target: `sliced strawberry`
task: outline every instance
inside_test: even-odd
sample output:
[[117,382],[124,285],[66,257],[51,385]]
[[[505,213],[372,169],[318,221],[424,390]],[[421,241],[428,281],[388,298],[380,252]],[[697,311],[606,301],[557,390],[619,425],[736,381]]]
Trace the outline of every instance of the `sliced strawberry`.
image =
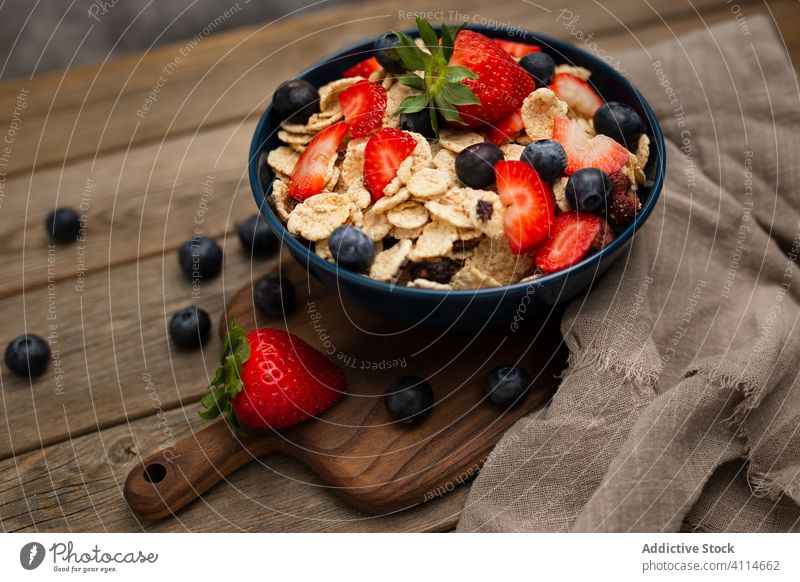
[[529,164],[521,161],[500,161],[495,166],[497,191],[501,201],[506,207],[504,218],[504,231],[512,252],[516,254],[524,254],[532,251],[548,237],[554,215],[554,197],[549,187]]
[[388,101],[387,90],[379,84],[364,80],[356,83],[342,92],[339,96],[339,101],[347,124],[353,137],[363,137],[381,125]]
[[598,108],[603,104],[603,100],[594,90],[587,81],[568,73],[558,73],[554,77],[551,83],[550,88],[557,96],[568,104],[570,108],[582,115],[592,117]]
[[568,162],[566,172],[568,176],[580,169],[592,167],[597,168],[610,175],[621,169],[628,162],[630,155],[627,149],[608,136],[603,135],[589,136],[578,122],[562,117],[556,117],[554,121],[553,139],[560,143],[567,154]]
[[497,145],[500,145],[517,137],[524,128],[523,117],[522,119],[521,109],[517,109],[506,117],[489,126],[487,132],[487,140]]
[[493,39],[495,43],[499,45],[506,53],[513,57],[520,58],[533,52],[541,52],[541,48],[537,45],[533,45],[506,40],[498,39]]
[[546,242],[536,251],[534,256],[536,265],[543,271],[550,273],[564,269],[574,264],[583,258],[596,242],[603,227],[603,220],[597,216],[592,214],[570,211],[559,214],[554,220],[550,235]]
[[375,57],[371,57],[358,63],[344,72],[343,77],[347,78],[358,77],[369,78],[372,73],[381,69],[380,65]]
[[374,200],[381,198],[386,185],[394,179],[400,165],[416,148],[417,142],[409,133],[393,128],[385,128],[372,135],[365,148],[364,161],[364,180]]
[[288,192],[290,196],[297,200],[302,201],[321,192],[324,186],[331,159],[335,156],[339,145],[347,132],[348,126],[344,121],[340,121],[317,134],[309,143],[297,162],[291,176]]

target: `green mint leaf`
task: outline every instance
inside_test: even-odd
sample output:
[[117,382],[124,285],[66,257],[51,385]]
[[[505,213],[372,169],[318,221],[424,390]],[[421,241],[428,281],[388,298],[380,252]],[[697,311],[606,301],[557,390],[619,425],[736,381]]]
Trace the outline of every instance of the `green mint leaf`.
[[415,74],[408,74],[402,75],[396,78],[400,83],[409,87],[423,91],[425,90],[425,83],[423,78]]
[[430,101],[429,95],[425,94],[424,94],[407,97],[402,101],[398,109],[398,113],[415,113],[421,111],[427,107]]
[[426,19],[418,16],[416,19],[417,25],[421,38],[432,55],[436,54],[440,49],[438,36],[435,31]]
[[442,96],[449,104],[458,106],[461,105],[480,105],[481,101],[468,86],[460,83],[451,83],[445,85],[442,90]]
[[466,67],[462,66],[449,66],[446,71],[445,76],[445,81],[448,83],[457,83],[466,79],[475,79],[479,77],[476,74]]

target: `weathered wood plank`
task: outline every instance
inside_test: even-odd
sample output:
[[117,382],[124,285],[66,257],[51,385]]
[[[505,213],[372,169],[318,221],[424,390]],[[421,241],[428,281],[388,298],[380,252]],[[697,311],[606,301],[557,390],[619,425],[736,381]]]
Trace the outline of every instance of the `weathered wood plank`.
[[[70,164],[65,167],[34,171],[33,175],[9,179],[5,186],[7,196],[0,211],[0,238],[6,275],[0,283],[0,297],[12,294],[23,288],[31,289],[53,279],[72,278],[82,269],[90,271],[170,251],[192,236],[196,228],[210,236],[219,236],[235,226],[237,220],[256,211],[251,195],[246,173],[248,150],[254,124],[230,124],[219,128],[169,140]],[[56,263],[47,262],[52,251],[43,218],[56,206],[70,205],[86,216],[85,240],[75,244],[58,246]]]
[[385,516],[367,515],[342,503],[300,464],[286,457],[268,457],[252,463],[171,518],[151,524],[141,524],[129,510],[122,495],[122,487],[127,473],[140,457],[160,448],[168,452],[174,440],[190,434],[204,424],[191,409],[170,411],[161,417],[151,416],[0,462],[0,523],[3,531],[217,531],[441,531],[453,528],[466,497],[467,487],[457,488],[454,492],[412,509]]
[[[30,450],[94,430],[151,414],[155,403],[165,409],[177,406],[186,399],[193,400],[201,393],[216,368],[220,344],[216,334],[202,352],[177,350],[168,339],[167,325],[172,313],[181,307],[196,304],[211,313],[215,327],[227,297],[251,277],[251,264],[235,238],[229,238],[225,247],[227,257],[223,273],[217,279],[201,282],[198,291],[183,275],[172,253],[87,274],[81,290],[75,280],[66,280],[0,301],[0,345],[5,345],[13,337],[27,331],[48,337],[55,357],[47,372],[32,383],[2,370],[0,381],[3,397],[0,407],[0,459],[14,452]],[[267,262],[257,261],[252,268],[260,272]]]
[[[134,55],[93,66],[0,85],[0,127],[6,126],[21,89],[29,90],[20,133],[16,136],[7,172],[13,174],[82,157],[92,157],[105,150],[127,148],[135,144],[240,119],[261,110],[277,83],[330,52],[393,27],[412,26],[411,12],[433,10],[426,0],[409,0],[400,7],[392,0],[385,0],[304,13],[297,17],[158,48],[144,55]],[[478,23],[490,19],[503,25],[539,30],[567,39],[570,33],[555,19],[564,2],[554,0],[494,2],[490,8],[481,0],[447,0],[436,4],[437,19],[466,20]],[[719,3],[715,0],[660,3],[657,15],[647,4],[620,0],[605,1],[603,10],[591,0],[574,0],[569,6],[584,32],[617,34],[648,22],[689,14],[693,7],[706,10]],[[748,5],[756,0],[740,0]]]

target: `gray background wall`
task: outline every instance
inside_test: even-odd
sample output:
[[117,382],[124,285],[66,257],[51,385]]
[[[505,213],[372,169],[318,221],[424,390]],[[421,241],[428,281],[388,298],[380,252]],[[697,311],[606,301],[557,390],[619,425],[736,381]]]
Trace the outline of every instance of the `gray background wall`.
[[0,80],[29,76],[49,70],[100,61],[110,53],[117,55],[146,49],[152,43],[161,44],[191,37],[233,7],[232,15],[219,24],[216,30],[226,30],[234,27],[271,20],[316,3],[310,10],[342,3],[349,0],[42,0],[0,0]]

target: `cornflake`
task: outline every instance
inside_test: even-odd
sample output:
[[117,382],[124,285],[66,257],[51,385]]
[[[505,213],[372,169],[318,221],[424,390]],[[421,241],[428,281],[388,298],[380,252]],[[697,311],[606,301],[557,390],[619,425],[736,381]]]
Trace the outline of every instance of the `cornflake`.
[[348,187],[357,181],[361,181],[363,175],[364,157],[366,145],[368,141],[368,137],[363,137],[350,140],[347,145],[345,155],[342,161],[341,172],[341,179]]
[[568,177],[562,177],[553,182],[552,189],[557,207],[560,211],[565,212],[572,210],[572,206],[566,197],[566,188],[568,181]]
[[407,185],[407,189],[414,198],[428,199],[437,197],[442,195],[448,190],[451,180],[448,174],[438,169],[430,168],[424,168],[412,176]]
[[505,237],[497,239],[483,239],[475,248],[472,256],[466,260],[465,267],[471,267],[498,281],[500,285],[507,285],[515,282],[530,273],[533,266],[533,261],[529,255],[516,255],[512,253]]
[[566,103],[558,98],[553,91],[547,88],[540,88],[529,95],[524,101],[521,110],[526,133],[533,140],[550,139],[553,133],[554,119],[558,116],[566,116],[569,109]]
[[500,282],[495,279],[486,273],[475,267],[471,266],[465,266],[454,275],[451,284],[453,289],[475,289],[500,286]]
[[410,239],[399,240],[394,246],[382,251],[377,254],[370,269],[369,276],[374,279],[380,281],[389,281],[393,279],[397,273],[407,260],[413,244]]
[[392,228],[386,217],[385,213],[381,213],[375,212],[374,208],[369,208],[363,215],[363,223],[361,227],[364,232],[374,241],[380,241],[387,236]]
[[448,291],[453,288],[450,285],[424,279],[419,278],[411,281],[407,283],[407,287],[418,288],[435,290]]
[[351,213],[351,205],[348,198],[342,195],[331,193],[322,193],[306,199],[303,203],[296,206],[289,216],[287,223],[287,230],[292,234],[299,235],[310,241],[316,241],[328,238],[336,228],[346,223]]
[[458,231],[453,225],[436,220],[426,224],[421,235],[416,241],[409,258],[416,260],[443,257],[450,253],[454,243],[458,238]]
[[377,213],[384,213],[409,199],[410,195],[407,189],[403,188],[393,195],[387,195],[384,189],[384,195],[376,201],[370,210]]
[[425,207],[417,202],[412,201],[408,201],[402,203],[387,211],[387,220],[394,226],[403,229],[409,230],[421,227],[428,222],[428,212]]
[[562,64],[555,67],[554,74],[566,73],[581,79],[587,82],[591,76],[591,71],[583,67],[578,66],[574,66],[566,64]]
[[467,147],[484,141],[484,137],[474,131],[462,130],[458,130],[448,127],[440,129],[439,136],[439,143],[445,148],[457,154]]
[[277,213],[281,220],[285,222],[288,221],[289,217],[295,206],[295,201],[288,195],[288,184],[280,180],[275,180],[272,184],[271,198]]

